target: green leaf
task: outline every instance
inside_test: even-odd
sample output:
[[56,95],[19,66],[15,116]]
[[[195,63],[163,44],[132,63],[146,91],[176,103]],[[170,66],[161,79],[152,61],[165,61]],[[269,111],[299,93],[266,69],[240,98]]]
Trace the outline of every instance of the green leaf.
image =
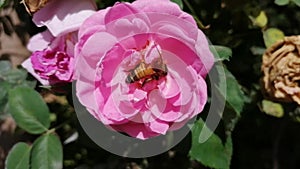
[[263,55],[266,49],[267,48],[256,46],[252,46],[250,49],[253,55]]
[[177,4],[177,6],[178,4],[180,8],[183,9],[183,4],[182,0],[170,0],[173,2]]
[[34,143],[32,148],[31,159],[31,165],[32,169],[60,169],[62,168],[63,154],[61,142],[57,136],[53,134],[45,134],[47,135],[40,136]]
[[245,100],[245,96],[241,89],[241,87],[233,75],[226,69],[225,70],[226,79],[227,87],[226,93],[227,92],[226,98],[226,102],[234,109],[237,114],[240,114],[242,111],[244,104]]
[[280,118],[281,116],[282,118],[284,114],[284,110],[281,104],[277,103],[267,100],[263,100],[262,103],[262,108],[265,113],[272,116]]
[[21,86],[30,87],[31,88],[35,88],[35,87],[37,83],[37,81],[36,80],[32,81],[27,80],[25,81],[21,84],[19,85]]
[[271,28],[267,29],[267,30],[263,32],[263,36],[264,42],[267,48],[269,47],[278,41],[283,39],[285,35],[284,34],[282,31],[276,28]]
[[8,108],[8,104],[6,103],[3,104],[2,102],[0,105],[0,120],[5,120],[8,116],[9,118],[9,113],[7,112],[9,112]]
[[8,114],[8,91],[11,87],[11,84],[7,83],[9,82],[4,81],[2,82],[0,82],[0,120],[5,118]]
[[34,90],[28,87],[17,87],[15,88],[10,90],[9,93],[9,99],[8,97],[9,105],[9,109],[12,116],[15,120],[18,126],[19,126],[28,132],[32,134],[40,134],[44,132],[49,128],[50,124],[50,120],[49,116],[50,116],[49,110],[39,93],[38,93]]
[[12,69],[11,63],[8,61],[0,61],[0,75],[2,75],[2,73],[10,70],[11,69]]
[[21,142],[16,144],[15,144],[9,153],[6,159],[5,164],[5,169],[29,169],[30,167],[29,163],[30,161],[30,150],[31,150],[30,146],[25,143]]
[[291,0],[275,0],[275,4],[279,5],[280,6],[286,5],[290,3],[288,2]]
[[199,119],[194,125],[191,131],[192,131],[192,146],[190,151],[189,154],[191,158],[196,160],[200,162],[204,165],[212,168],[221,169],[229,169],[232,153],[232,142],[231,137],[227,137],[225,145],[224,146],[221,140],[216,134],[212,134],[210,138],[205,142],[200,144],[199,140],[200,132],[201,134],[203,128],[205,128],[209,130],[205,124],[204,123],[202,119]]
[[300,0],[292,0],[292,2],[296,4],[296,5],[300,7]]
[[7,0],[0,0],[0,8],[1,8],[5,5],[6,1]]
[[3,101],[7,99],[7,95],[9,88],[10,90],[11,85],[7,82],[3,81],[5,82],[1,82],[0,85],[0,103],[5,102]]
[[224,46],[214,45],[210,45],[209,47],[211,51],[214,55],[215,57],[215,61],[218,61],[229,60],[229,59],[232,55],[232,50],[229,48]]
[[226,80],[226,92],[225,94],[223,90],[220,90],[220,85],[224,85],[225,82],[221,81],[218,87],[217,85],[217,88],[221,97],[225,98],[226,100],[227,105],[229,105],[239,116],[241,112],[242,112],[246,98],[241,88],[241,87],[233,75],[225,68],[224,68]]
[[295,121],[299,123],[300,123],[300,107],[298,106],[294,111],[290,112],[289,111],[289,116]]
[[10,83],[15,84],[22,84],[25,80],[27,76],[27,72],[23,69],[11,69],[11,70],[6,72],[6,73],[3,74],[4,78],[4,80]]
[[268,19],[265,12],[263,11],[261,11],[259,15],[256,17],[254,17],[250,16],[251,21],[252,19],[253,25],[255,25],[259,27],[263,28],[267,25],[268,21]]

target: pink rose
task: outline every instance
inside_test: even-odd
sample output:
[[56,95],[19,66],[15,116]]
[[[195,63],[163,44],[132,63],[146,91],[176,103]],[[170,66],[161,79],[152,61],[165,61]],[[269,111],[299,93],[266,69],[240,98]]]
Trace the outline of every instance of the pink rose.
[[45,26],[49,29],[32,37],[28,44],[28,49],[33,52],[30,58],[23,62],[22,65],[25,68],[44,85],[50,85],[58,83],[71,82],[74,77],[74,46],[77,41],[78,28],[86,18],[94,13],[96,7],[93,0],[66,0],[62,1],[56,0],[52,0],[43,8],[34,14],[33,19],[34,23],[38,26]]
[[209,49],[207,40],[204,35],[198,28],[192,16],[180,10],[178,6],[168,0],[138,0],[132,3],[116,3],[113,7],[98,11],[84,22],[79,30],[79,39],[75,51],[77,76],[76,88],[78,99],[94,117],[110,128],[140,139],[145,139],[163,134],[167,132],[181,128],[189,120],[201,112],[207,100],[207,88],[204,79],[214,62],[213,56]]
[[[58,83],[69,82],[73,81],[74,63],[74,46],[77,41],[77,32],[72,32],[68,34],[57,37],[53,37],[50,32],[46,31],[33,36],[30,41],[27,48],[33,52],[30,58],[25,61],[22,65],[32,74],[44,85],[50,85]],[[45,41],[46,38],[49,41]]]

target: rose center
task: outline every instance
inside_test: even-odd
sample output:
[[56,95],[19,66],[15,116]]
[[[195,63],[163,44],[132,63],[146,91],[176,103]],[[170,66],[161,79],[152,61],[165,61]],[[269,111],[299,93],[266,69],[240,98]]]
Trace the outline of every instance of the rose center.
[[134,51],[132,54],[130,58],[131,58],[130,64],[135,66],[133,68],[129,69],[125,81],[128,84],[135,84],[136,87],[145,91],[147,91],[155,89],[160,80],[167,76],[168,72],[167,66],[163,59],[163,58],[160,46],[153,41],[147,41],[146,45],[141,49],[139,50],[134,49]]

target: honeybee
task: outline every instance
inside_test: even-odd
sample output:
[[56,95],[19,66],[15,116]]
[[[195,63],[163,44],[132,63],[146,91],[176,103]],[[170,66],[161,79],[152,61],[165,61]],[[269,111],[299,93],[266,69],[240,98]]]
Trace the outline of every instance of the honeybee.
[[134,69],[130,70],[130,71],[125,81],[127,83],[133,83],[142,80],[142,85],[143,87],[146,83],[151,81],[152,80],[158,80],[162,77],[164,77],[166,76],[168,72],[166,64],[163,62],[161,54],[160,53],[160,57],[152,63],[148,64],[145,63],[144,59],[142,59],[141,63],[138,64]]

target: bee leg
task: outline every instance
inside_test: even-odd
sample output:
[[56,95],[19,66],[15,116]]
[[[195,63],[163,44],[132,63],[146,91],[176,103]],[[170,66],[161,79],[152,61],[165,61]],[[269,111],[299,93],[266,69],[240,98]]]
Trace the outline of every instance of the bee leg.
[[159,80],[160,76],[158,74],[154,74],[154,76],[153,74],[151,78],[157,80]]
[[154,79],[151,77],[147,78],[146,77],[143,81],[141,86],[144,87],[144,85]]

